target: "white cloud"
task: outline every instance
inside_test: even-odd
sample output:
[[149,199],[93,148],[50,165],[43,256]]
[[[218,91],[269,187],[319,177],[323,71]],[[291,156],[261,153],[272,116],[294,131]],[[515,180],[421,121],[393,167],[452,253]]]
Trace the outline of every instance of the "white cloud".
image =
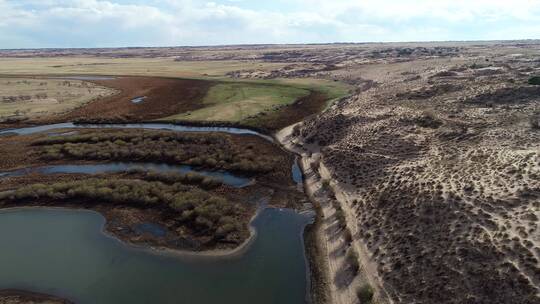
[[31,47],[154,45],[204,45],[208,44],[367,41],[476,39],[510,39],[519,33],[519,38],[540,38],[536,29],[540,27],[540,0],[412,0],[275,0],[274,4],[261,6],[259,0],[199,0],[0,0],[0,48]]

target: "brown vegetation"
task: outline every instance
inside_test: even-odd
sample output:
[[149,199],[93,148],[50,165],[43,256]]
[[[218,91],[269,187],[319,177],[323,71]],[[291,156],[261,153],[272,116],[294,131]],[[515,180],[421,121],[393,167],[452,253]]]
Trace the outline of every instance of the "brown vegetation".
[[262,173],[272,171],[277,165],[275,157],[266,151],[256,152],[254,145],[239,146],[232,141],[229,136],[209,134],[204,135],[183,133],[152,131],[115,131],[107,132],[96,131],[78,135],[63,137],[53,137],[35,141],[33,145],[40,147],[41,157],[47,160],[75,159],[80,160],[148,161],[192,165],[217,170],[219,169],[250,173]]
[[[98,100],[64,115],[62,115],[52,118],[53,121],[71,121],[77,119],[87,119],[120,118],[129,121],[149,120],[162,118],[184,112],[195,110],[202,107],[201,102],[210,87],[216,83],[209,81],[167,78],[145,77],[123,77],[110,80],[97,80],[91,81],[101,85],[113,88],[121,92],[116,95]],[[143,103],[134,104],[130,100],[140,96],[147,96]]]
[[[0,202],[6,203],[10,206],[27,205],[33,203],[45,204],[49,202],[53,205],[61,203],[78,202],[85,205],[111,204],[115,206],[123,206],[146,209],[163,209],[167,216],[176,222],[169,230],[188,230],[184,232],[200,240],[204,239],[207,244],[201,244],[202,248],[213,247],[215,242],[221,242],[239,244],[246,239],[249,234],[247,228],[249,218],[244,215],[250,208],[245,204],[235,203],[220,195],[215,195],[193,186],[197,179],[169,175],[163,176],[154,173],[145,175],[142,180],[132,179],[91,178],[82,180],[47,184],[36,184],[20,187],[13,191],[7,191],[0,193]],[[201,177],[197,182],[208,187],[208,183]]]
[[320,112],[327,106],[328,98],[325,93],[313,91],[309,95],[299,99],[291,105],[285,105],[275,111],[267,113],[268,112],[263,112],[254,117],[247,119],[245,123],[248,125],[252,125],[256,127],[262,127],[271,131],[277,131],[283,128],[298,122],[305,118]]
[[[394,303],[538,303],[540,287],[538,227],[540,189],[537,120],[539,93],[537,87],[525,85],[529,76],[522,74],[534,70],[530,55],[509,60],[504,51],[498,54],[487,48],[491,60],[482,67],[473,66],[475,58],[468,61],[466,52],[459,63],[437,60],[416,60],[410,57],[411,63],[389,63],[359,67],[357,72],[378,82],[378,86],[344,100],[324,113],[306,121],[294,131],[299,147],[302,143],[306,155],[317,155],[322,164],[313,166],[329,171],[323,180],[330,179],[342,205],[333,202],[337,224],[355,222],[355,227],[349,226],[356,248],[366,247],[366,257],[359,255],[364,265],[376,265],[368,276],[383,279],[381,286],[374,286],[375,295],[384,287]],[[350,235],[344,230],[343,238],[347,243]]]

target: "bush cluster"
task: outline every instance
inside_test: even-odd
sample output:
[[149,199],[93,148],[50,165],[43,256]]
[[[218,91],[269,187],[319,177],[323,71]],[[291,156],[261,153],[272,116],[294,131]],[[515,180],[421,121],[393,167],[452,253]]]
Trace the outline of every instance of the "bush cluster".
[[[107,203],[146,208],[153,207],[169,209],[171,213],[180,225],[188,227],[195,233],[214,236],[218,238],[224,238],[230,233],[238,231],[242,228],[238,219],[243,211],[241,205],[233,203],[223,197],[213,195],[201,189],[185,185],[180,183],[168,184],[156,181],[125,179],[108,179],[93,178],[79,181],[61,182],[49,185],[41,184],[35,184],[21,187],[13,192],[0,193],[0,200],[8,200],[14,202],[41,201],[45,200],[64,201],[80,200],[85,202],[100,203]],[[148,178],[158,180],[164,179],[170,183],[172,179],[149,173]]]
[[201,135],[165,132],[140,132],[136,134],[132,132],[120,131],[107,133],[97,132],[79,135],[48,138],[34,142],[33,145],[42,147],[41,154],[44,159],[55,160],[69,158],[83,160],[149,161],[156,161],[174,164],[183,164],[218,169],[251,173],[263,173],[271,171],[276,165],[275,157],[264,152],[255,150],[253,146],[240,147],[234,144],[226,137],[214,135]]
[[358,253],[351,246],[348,251],[346,255],[346,262],[349,268],[355,277],[357,275],[360,269]]
[[341,229],[345,229],[347,227],[346,218],[344,212],[344,211],[341,206],[341,205],[338,200],[334,199],[332,199],[332,205],[335,210],[335,215],[338,223],[338,227]]
[[151,171],[147,171],[144,169],[133,169],[126,172],[129,174],[136,174],[141,175],[144,180],[151,181],[156,181],[161,182],[167,184],[171,184],[180,183],[190,185],[195,185],[199,186],[204,189],[213,189],[222,185],[222,183],[220,180],[198,174],[192,172],[185,174],[178,173],[174,172],[168,172],[164,173]]
[[360,304],[371,304],[373,300],[374,294],[373,288],[368,284],[363,284],[365,285],[360,286],[357,291],[357,296],[360,302]]
[[534,76],[529,78],[528,83],[531,85],[540,85],[540,76]]

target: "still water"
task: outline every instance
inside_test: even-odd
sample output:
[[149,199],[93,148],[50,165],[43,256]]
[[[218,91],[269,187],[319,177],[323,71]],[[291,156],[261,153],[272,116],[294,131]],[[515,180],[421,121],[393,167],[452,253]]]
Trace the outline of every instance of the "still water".
[[0,253],[0,289],[9,288],[23,289],[65,297],[79,303],[99,304],[139,303],[210,304],[220,303],[297,304],[306,302],[307,288],[307,270],[303,243],[301,235],[305,226],[312,220],[291,210],[264,209],[252,223],[258,235],[243,254],[231,257],[205,257],[164,255],[128,246],[102,233],[105,220],[101,215],[90,211],[55,209],[14,209],[0,212],[0,242],[2,246]]
[[46,174],[56,174],[60,173],[69,174],[87,174],[114,173],[123,172],[136,169],[147,171],[159,172],[163,173],[172,172],[184,174],[190,173],[194,173],[216,179],[225,184],[235,187],[244,187],[252,183],[252,179],[235,175],[226,171],[211,171],[201,170],[185,165],[174,165],[151,163],[121,162],[113,162],[115,163],[97,164],[71,165],[54,165],[48,166],[27,168],[6,172],[0,172],[0,177],[13,177],[22,176],[33,173]]

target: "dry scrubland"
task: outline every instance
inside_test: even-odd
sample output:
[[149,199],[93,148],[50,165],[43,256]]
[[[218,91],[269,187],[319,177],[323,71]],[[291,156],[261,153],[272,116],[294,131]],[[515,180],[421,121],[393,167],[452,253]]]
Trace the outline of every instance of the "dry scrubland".
[[87,82],[73,80],[69,80],[38,78],[0,78],[0,122],[19,119],[36,119],[47,116],[67,112],[90,102],[94,100],[115,94],[115,90]]
[[[332,229],[324,231],[345,240],[345,251],[349,247],[365,251],[359,255],[369,282],[381,282],[378,288],[381,301],[403,303],[540,303],[540,297],[540,131],[538,127],[540,108],[540,87],[527,83],[532,76],[540,74],[539,44],[507,44],[481,46],[463,45],[455,48],[434,50],[427,48],[397,46],[365,51],[363,55],[365,63],[349,65],[332,73],[332,77],[358,83],[358,93],[340,102],[324,113],[294,128],[294,140],[313,164],[313,168],[327,186],[330,205],[323,205],[327,213],[337,218],[343,229]],[[334,290],[340,303],[351,301],[350,290],[359,286],[365,279],[360,278]],[[352,231],[353,247],[346,241]],[[341,276],[337,275],[333,283],[337,285]]]

